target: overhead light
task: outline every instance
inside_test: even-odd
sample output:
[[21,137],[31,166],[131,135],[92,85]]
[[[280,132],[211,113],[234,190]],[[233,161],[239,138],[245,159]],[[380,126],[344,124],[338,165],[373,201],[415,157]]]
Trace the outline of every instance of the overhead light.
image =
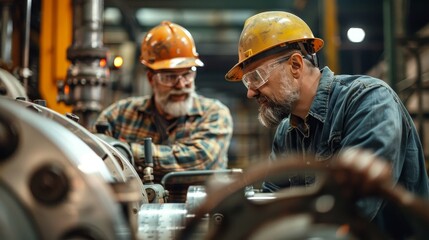
[[123,65],[124,61],[122,57],[123,56],[115,56],[113,60],[113,64],[112,65],[114,66],[111,66],[115,69],[120,69]]
[[352,27],[347,31],[347,35],[348,39],[352,42],[358,43],[363,41],[365,37],[365,32],[362,28],[358,28]]

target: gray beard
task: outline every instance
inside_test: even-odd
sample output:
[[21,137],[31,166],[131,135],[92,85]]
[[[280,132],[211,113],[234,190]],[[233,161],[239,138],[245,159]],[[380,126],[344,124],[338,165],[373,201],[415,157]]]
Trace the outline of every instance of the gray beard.
[[267,106],[260,106],[259,111],[258,119],[262,125],[268,128],[274,128],[278,126],[283,119],[287,118],[290,114],[291,110],[291,105],[287,105],[283,106],[275,104],[277,105]]
[[267,102],[259,107],[259,112],[258,119],[262,125],[268,128],[275,128],[280,124],[282,120],[290,116],[292,110],[296,103],[299,99],[299,91],[288,91],[288,98],[277,102],[268,98],[264,96],[260,96],[266,98]]
[[[195,92],[195,88],[194,86],[192,87],[187,89],[177,90],[173,90],[167,94],[162,95],[160,94],[155,94],[155,101],[161,106],[163,111],[168,114],[174,117],[178,117],[183,116],[189,113],[192,107],[193,99],[193,98],[196,94]],[[169,96],[174,93],[178,94],[183,93],[187,93],[189,94],[188,98],[184,101],[178,102],[172,102],[168,100]]]

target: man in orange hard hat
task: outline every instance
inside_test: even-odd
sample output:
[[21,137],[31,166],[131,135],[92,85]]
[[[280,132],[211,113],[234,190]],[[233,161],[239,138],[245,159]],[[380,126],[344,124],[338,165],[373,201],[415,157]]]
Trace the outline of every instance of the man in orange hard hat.
[[187,170],[214,170],[227,168],[228,158],[227,154],[232,135],[233,123],[229,108],[218,100],[204,97],[195,92],[195,80],[197,72],[197,67],[203,67],[203,63],[199,58],[192,36],[184,27],[168,21],[164,21],[147,32],[141,44],[141,55],[140,59],[147,69],[147,77],[154,95],[128,98],[111,105],[101,113],[97,122],[107,122],[109,126],[113,137],[127,142],[130,146],[137,164],[143,165],[144,153],[144,138],[150,137],[152,141],[152,153],[154,164],[154,173],[155,181],[159,182],[166,173]]
[[[323,46],[323,40],[314,36],[307,24],[295,14],[279,11],[270,11],[256,14],[246,20],[238,44],[238,63],[229,70],[225,77],[230,81],[242,81],[247,89],[247,97],[256,99],[259,104],[259,120],[265,127],[277,127],[272,146],[271,160],[285,159],[292,154],[315,155],[317,161],[326,161],[345,149],[352,148],[359,148],[371,151],[392,165],[393,182],[401,185],[411,192],[423,197],[429,197],[428,179],[422,146],[412,119],[396,93],[383,81],[369,76],[357,75],[336,75],[327,67],[319,68],[316,54]],[[358,205],[365,215],[387,233],[397,239],[405,238],[410,232],[409,226],[402,221],[401,215],[382,199],[373,199],[359,200]],[[269,191],[276,191],[282,188],[313,184],[315,180],[313,175],[298,175],[290,177],[288,182],[264,182],[264,190]]]

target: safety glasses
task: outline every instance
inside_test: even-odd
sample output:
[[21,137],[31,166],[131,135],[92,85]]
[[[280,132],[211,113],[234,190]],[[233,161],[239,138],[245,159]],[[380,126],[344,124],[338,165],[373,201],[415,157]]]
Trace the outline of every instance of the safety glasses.
[[196,74],[196,70],[194,69],[190,69],[190,70],[182,72],[177,73],[175,72],[158,72],[153,75],[153,79],[164,86],[171,87],[175,86],[181,79],[185,85],[192,83],[194,81]]
[[242,80],[243,84],[245,85],[247,89],[257,90],[259,88],[267,82],[271,72],[279,66],[282,62],[286,61],[291,57],[289,56],[285,57],[283,57],[278,59],[273,62],[269,62],[262,65],[258,67],[254,70],[243,75]]

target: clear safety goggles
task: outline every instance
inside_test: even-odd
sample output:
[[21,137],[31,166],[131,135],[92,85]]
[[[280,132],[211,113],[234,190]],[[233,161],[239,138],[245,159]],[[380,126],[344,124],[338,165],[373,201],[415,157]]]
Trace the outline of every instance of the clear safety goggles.
[[192,68],[192,69],[182,72],[177,72],[179,73],[173,72],[158,72],[154,74],[153,79],[164,86],[171,87],[175,86],[181,79],[185,85],[189,84],[193,82],[196,76],[196,69]]
[[273,62],[269,62],[262,65],[258,67],[254,70],[243,75],[242,80],[243,84],[245,85],[247,89],[257,90],[259,88],[267,82],[271,72],[279,66],[282,62],[286,61],[291,57],[289,56],[285,57],[282,57],[278,59]]

